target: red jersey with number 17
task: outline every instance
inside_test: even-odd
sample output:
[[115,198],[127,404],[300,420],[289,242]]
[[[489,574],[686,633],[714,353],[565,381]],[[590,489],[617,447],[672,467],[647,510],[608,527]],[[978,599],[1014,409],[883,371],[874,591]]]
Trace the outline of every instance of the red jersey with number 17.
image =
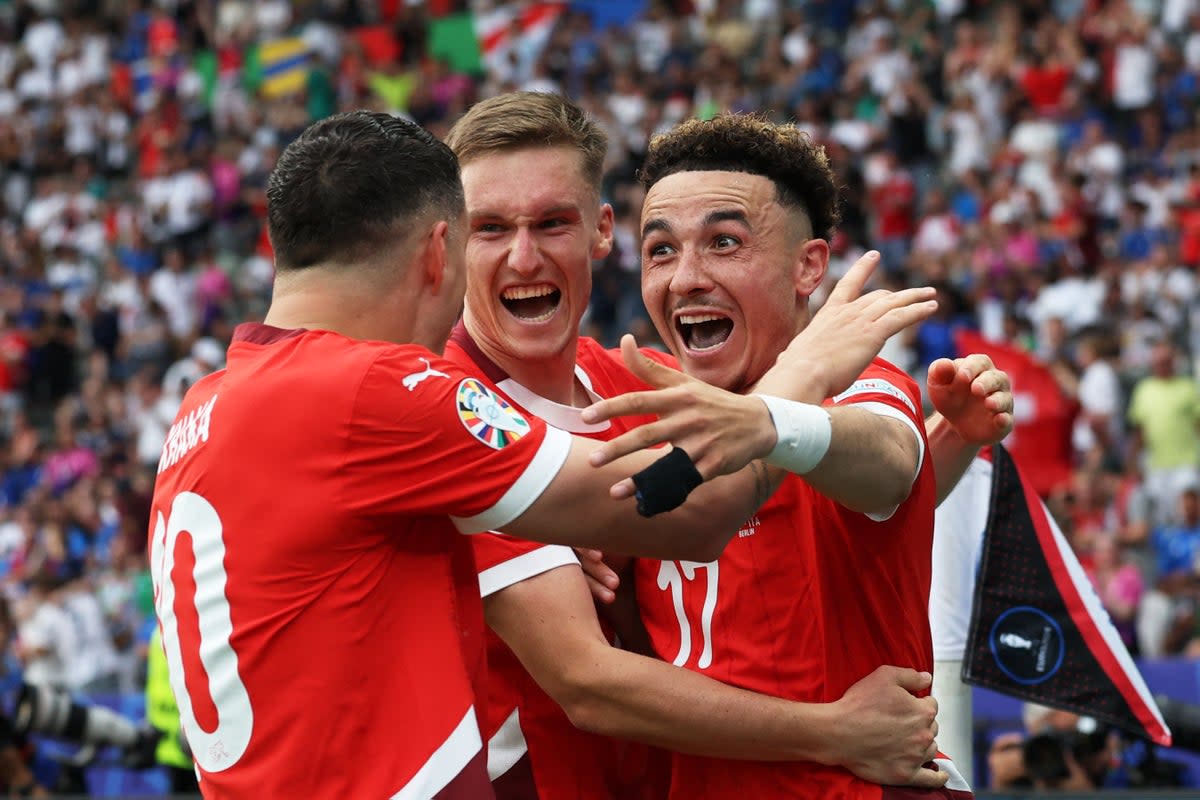
[[[498,800],[555,800],[566,797],[575,800],[658,800],[665,792],[666,755],[645,746],[591,734],[575,728],[561,708],[536,683],[503,641],[490,630],[486,632],[489,676],[487,712],[483,727],[488,749],[488,769]],[[581,421],[581,409],[548,401],[514,380],[479,348],[461,323],[453,331],[444,355],[464,368],[481,372],[521,411],[569,432],[605,441],[654,419],[650,417],[625,417],[592,426]],[[499,534],[482,534],[472,538],[479,574],[480,593],[485,597],[547,571],[579,562],[570,548],[527,541]],[[618,354],[607,351],[591,338],[578,339],[576,376],[594,400],[648,388],[625,368]]]
[[[879,520],[848,510],[814,490],[798,476],[790,476],[772,498],[737,532],[719,559],[712,563],[638,561],[637,592],[643,619],[660,658],[748,690],[799,701],[826,702],[840,698],[850,686],[884,663],[933,671],[928,609],[935,486],[932,468],[924,456],[926,439],[918,388],[908,376],[878,358],[851,388],[832,401],[898,419],[912,429],[920,442],[921,463],[909,496],[887,519]],[[858,779],[845,770],[809,763],[766,763],[673,755],[671,798],[810,798],[814,800],[880,800],[883,788]]]
[[157,612],[181,721],[199,770],[205,798],[490,798],[475,700],[485,692],[482,615],[473,558],[463,533],[500,528],[535,501],[566,460],[569,436],[513,409],[485,379],[418,346],[356,341],[328,331],[285,330],[244,324],[237,329],[225,369],[197,382],[187,394],[163,451],[153,501],[150,543]]

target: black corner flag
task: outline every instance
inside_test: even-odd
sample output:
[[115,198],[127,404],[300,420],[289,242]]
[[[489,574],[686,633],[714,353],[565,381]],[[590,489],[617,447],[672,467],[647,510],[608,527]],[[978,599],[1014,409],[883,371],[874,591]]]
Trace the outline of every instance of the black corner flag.
[[1171,745],[1171,734],[1160,711],[1079,562],[1056,523],[1006,451],[999,445],[992,447],[993,477],[991,500],[962,675],[964,682],[1034,702],[1095,718],[1164,745]]

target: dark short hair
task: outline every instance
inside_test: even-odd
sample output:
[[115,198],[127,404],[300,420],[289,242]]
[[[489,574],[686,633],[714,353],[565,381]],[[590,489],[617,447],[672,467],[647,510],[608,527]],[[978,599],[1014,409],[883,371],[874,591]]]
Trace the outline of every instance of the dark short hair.
[[595,191],[600,192],[604,161],[608,148],[608,137],[603,128],[580,107],[564,96],[539,92],[511,92],[483,100],[475,105],[455,123],[445,140],[463,164],[497,152],[506,152],[535,147],[565,146],[576,150],[581,157],[584,177]]
[[464,202],[458,162],[449,148],[416,124],[381,112],[356,111],[330,116],[311,125],[281,153],[267,185],[268,230],[279,270],[300,269],[327,261],[354,262],[396,242],[404,233],[406,225],[431,210],[455,220],[463,211]]
[[840,221],[839,190],[824,149],[793,124],[776,124],[755,115],[724,114],[707,121],[692,119],[652,139],[639,177],[647,189],[668,175],[688,171],[734,171],[764,176],[775,184],[778,202],[785,207],[802,209],[809,218],[814,236],[828,239]]

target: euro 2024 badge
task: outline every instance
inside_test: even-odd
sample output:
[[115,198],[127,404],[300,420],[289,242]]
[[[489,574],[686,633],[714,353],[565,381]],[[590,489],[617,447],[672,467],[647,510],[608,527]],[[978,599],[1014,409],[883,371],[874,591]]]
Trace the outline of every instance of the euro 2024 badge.
[[529,422],[505,400],[477,379],[465,378],[459,385],[456,398],[458,414],[468,432],[481,442],[495,449],[500,449],[518,440],[530,431]]
[[989,639],[992,653],[999,668],[1012,680],[1023,685],[1032,685],[1042,683],[1054,675],[1061,667],[1065,652],[1062,629],[1053,618],[1041,610],[1031,606],[1017,606],[1002,613],[992,627]]

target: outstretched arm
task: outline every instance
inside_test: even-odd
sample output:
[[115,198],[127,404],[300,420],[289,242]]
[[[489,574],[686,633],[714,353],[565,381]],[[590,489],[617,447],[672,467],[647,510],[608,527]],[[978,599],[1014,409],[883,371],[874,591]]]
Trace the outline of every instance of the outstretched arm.
[[936,700],[911,695],[929,687],[930,676],[910,670],[884,666],[854,686],[836,703],[803,704],[749,692],[657,660],[611,647],[603,635],[581,570],[567,565],[531,578],[484,598],[487,623],[503,638],[538,683],[564,709],[575,726],[599,734],[629,739],[697,755],[758,760],[804,760],[845,767],[864,779],[879,783],[935,787],[944,784],[945,775],[921,768],[936,752]]

